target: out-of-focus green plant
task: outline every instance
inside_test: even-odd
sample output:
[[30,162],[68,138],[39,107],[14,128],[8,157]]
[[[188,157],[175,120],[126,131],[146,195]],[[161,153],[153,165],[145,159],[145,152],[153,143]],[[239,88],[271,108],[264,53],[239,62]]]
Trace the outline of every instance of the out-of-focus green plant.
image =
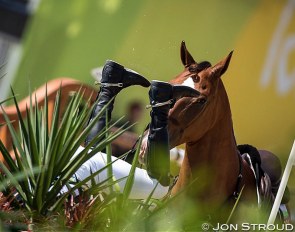
[[[102,131],[87,145],[83,151],[74,156],[78,148],[84,141],[93,126],[105,112],[106,105],[101,111],[87,126],[86,125],[95,103],[89,108],[90,99],[85,103],[80,91],[72,97],[66,107],[65,112],[61,112],[61,89],[57,92],[52,119],[51,126],[49,129],[49,119],[47,90],[46,88],[44,106],[40,109],[35,96],[35,107],[29,106],[26,111],[26,120],[21,114],[17,100],[12,89],[13,99],[17,110],[19,125],[19,133],[17,133],[3,107],[1,106],[13,143],[13,150],[16,157],[14,161],[4,145],[0,140],[0,150],[4,158],[8,168],[1,164],[2,169],[11,182],[20,196],[26,207],[30,212],[34,211],[44,215],[49,211],[56,211],[61,205],[69,193],[60,196],[60,190],[69,180],[82,164],[98,152],[102,150],[110,143],[124,132],[123,128],[125,125],[116,132],[110,132],[108,128]],[[86,180],[71,188],[71,192],[79,188]],[[21,174],[25,175],[25,179],[19,179],[14,177]],[[36,173],[35,167],[40,168],[42,172]],[[97,146],[92,146],[99,141]],[[31,103],[34,101],[31,95]],[[60,121],[60,115],[63,114]]]
[[[92,231],[120,231],[141,230],[145,228],[147,220],[153,213],[154,209],[162,204],[161,200],[152,199],[153,190],[146,199],[141,200],[133,199],[129,199],[130,193],[132,190],[136,168],[137,166],[141,143],[141,138],[137,145],[137,146],[129,175],[123,178],[126,182],[124,189],[119,190],[115,187],[116,183],[123,180],[116,180],[110,177],[103,183],[95,184],[94,182],[91,187],[84,192],[84,194],[96,196],[90,200],[80,198],[79,202],[75,204],[76,208],[74,212],[79,219],[78,223],[75,224],[73,229],[77,231],[83,230]],[[115,188],[107,194],[101,194],[103,189],[104,190],[110,186]],[[70,207],[68,210],[74,209]]]

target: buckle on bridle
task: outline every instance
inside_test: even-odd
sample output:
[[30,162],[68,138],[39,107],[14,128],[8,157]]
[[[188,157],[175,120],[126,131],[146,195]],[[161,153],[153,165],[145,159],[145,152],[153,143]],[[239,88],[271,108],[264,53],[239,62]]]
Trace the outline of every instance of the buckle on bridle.
[[237,200],[240,194],[240,192],[236,192],[236,190],[233,194],[234,199]]

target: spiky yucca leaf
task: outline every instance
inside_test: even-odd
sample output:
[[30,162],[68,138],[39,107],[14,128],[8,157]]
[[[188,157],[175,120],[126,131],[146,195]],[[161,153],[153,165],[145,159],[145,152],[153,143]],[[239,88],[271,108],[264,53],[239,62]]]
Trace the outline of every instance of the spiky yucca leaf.
[[[14,184],[24,201],[27,207],[42,214],[46,214],[49,208],[53,211],[59,207],[61,201],[56,201],[59,197],[61,188],[65,185],[82,164],[98,152],[102,150],[111,142],[123,133],[125,130],[119,130],[115,132],[110,132],[108,128],[104,130],[91,141],[81,153],[75,154],[81,143],[83,143],[91,129],[99,119],[105,112],[106,105],[102,110],[87,126],[85,126],[96,103],[89,107],[90,99],[84,102],[81,91],[74,95],[69,102],[63,115],[60,122],[61,108],[61,88],[58,92],[56,97],[50,130],[49,129],[48,100],[46,87],[44,107],[39,109],[36,101],[36,108],[28,107],[26,111],[26,120],[21,114],[15,94],[12,89],[14,102],[17,111],[20,128],[20,133],[16,132],[2,106],[2,108],[5,120],[10,132],[13,142],[14,151],[16,155],[16,161],[12,160],[8,151],[0,140],[0,149],[7,164],[10,169],[5,170],[7,176],[12,176],[25,171],[26,180],[15,180]],[[33,167],[41,168],[42,172],[36,173]],[[79,183],[73,190],[78,188],[82,183]],[[35,95],[35,101],[37,100]],[[33,102],[31,97],[31,103]],[[97,143],[99,144],[93,147]]]
[[138,159],[140,151],[141,143],[142,145],[143,134],[142,134],[137,145],[137,146],[134,158],[133,159],[132,165],[129,176],[128,176],[125,187],[123,193],[123,203],[124,205],[127,199],[128,199],[133,185],[135,172],[138,161]]

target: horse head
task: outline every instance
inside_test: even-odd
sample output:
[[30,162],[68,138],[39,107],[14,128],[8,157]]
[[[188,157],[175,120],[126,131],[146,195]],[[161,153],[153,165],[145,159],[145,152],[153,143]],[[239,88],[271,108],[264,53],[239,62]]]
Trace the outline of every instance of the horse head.
[[198,140],[208,131],[214,126],[217,121],[227,113],[230,113],[230,110],[227,95],[220,77],[226,72],[231,59],[232,51],[229,55],[213,66],[207,61],[197,63],[187,49],[184,40],[181,44],[181,49],[180,51],[182,63],[184,66],[184,70],[172,80],[169,83],[176,84],[187,85],[199,91],[202,94],[196,98],[184,98],[178,101],[169,113],[169,134],[171,147],[173,147],[183,143],[193,142]]
[[[221,79],[221,77],[226,71],[230,62],[232,51],[229,55],[213,66],[208,61],[196,62],[186,47],[184,40],[181,44],[180,52],[182,63],[184,66],[184,70],[172,80],[169,82],[174,85],[185,85],[193,88],[197,90],[201,93],[199,97],[195,98],[187,97],[183,98],[176,102],[173,108],[169,112],[168,125],[169,143],[171,148],[185,143],[187,144],[196,142],[201,138],[226,114],[230,114],[228,118],[231,120],[230,108],[227,95]],[[147,144],[148,129],[142,143],[140,159],[145,155]]]

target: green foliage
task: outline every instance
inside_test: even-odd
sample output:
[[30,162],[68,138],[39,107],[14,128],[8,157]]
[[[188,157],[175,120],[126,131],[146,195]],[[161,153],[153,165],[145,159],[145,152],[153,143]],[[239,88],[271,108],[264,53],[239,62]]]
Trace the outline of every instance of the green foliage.
[[[67,105],[65,112],[61,112],[61,90],[57,93],[52,118],[51,127],[49,123],[47,91],[46,89],[44,106],[40,110],[35,95],[35,109],[31,105],[26,111],[26,119],[21,114],[17,100],[12,89],[14,103],[17,110],[20,131],[18,134],[9,119],[3,107],[1,106],[8,127],[13,141],[13,150],[15,154],[16,160],[12,159],[9,152],[0,140],[0,150],[7,164],[8,168],[1,164],[2,169],[22,199],[27,209],[31,212],[46,215],[49,211],[54,212],[59,208],[69,193],[60,196],[60,190],[69,180],[81,165],[95,154],[103,149],[112,141],[125,131],[120,129],[112,134],[108,129],[104,130],[86,146],[84,150],[78,154],[75,154],[78,148],[84,141],[93,126],[104,112],[107,106],[85,127],[95,103],[89,108],[90,99],[85,103],[80,91],[72,97]],[[77,189],[88,180],[79,183],[70,190],[73,191]],[[16,178],[22,174],[25,178]],[[97,146],[91,147],[100,140]],[[31,95],[31,104],[34,98]],[[63,113],[61,120],[59,116]],[[36,172],[36,170],[41,170],[41,172]]]
[[[13,150],[16,155],[16,160],[12,159],[9,152],[0,140],[0,150],[8,166],[0,164],[5,177],[1,174],[1,190],[8,189],[12,186],[20,196],[26,208],[15,210],[25,218],[23,222],[30,221],[32,216],[35,229],[57,230],[71,228],[77,230],[89,229],[116,230],[122,228],[141,228],[143,224],[138,224],[146,219],[152,212],[150,208],[151,204],[156,205],[157,201],[151,201],[152,194],[144,201],[128,199],[131,191],[138,158],[141,139],[138,145],[130,173],[127,177],[117,180],[113,176],[112,165],[117,159],[110,161],[111,154],[110,143],[124,132],[125,124],[115,132],[110,132],[110,128],[114,126],[120,119],[112,125],[106,127],[81,153],[75,154],[80,144],[84,141],[90,130],[104,112],[107,106],[85,127],[95,104],[89,108],[89,100],[85,103],[80,92],[71,98],[62,116],[61,107],[61,89],[57,94],[52,119],[51,126],[49,125],[48,100],[46,96],[43,107],[28,107],[25,116],[21,115],[17,100],[13,92],[13,99],[18,113],[19,133],[15,130],[3,107],[1,106],[13,143]],[[65,185],[69,186],[72,176],[81,165],[92,156],[107,147],[109,163],[104,167],[82,181],[78,181],[69,187],[69,193],[60,195],[61,188]],[[95,184],[94,176],[108,169],[108,178],[104,181]],[[126,178],[126,185],[121,192],[116,184]],[[134,215],[134,220],[130,220],[126,215]],[[80,195],[75,197],[76,190]],[[2,219],[6,222],[6,214]],[[31,96],[31,106],[34,98]],[[97,146],[91,147],[99,141]],[[71,200],[68,200],[71,192]],[[34,100],[37,105],[36,96]],[[91,185],[87,186],[90,180]],[[109,194],[105,194],[108,190]],[[30,216],[27,215],[26,210]]]

